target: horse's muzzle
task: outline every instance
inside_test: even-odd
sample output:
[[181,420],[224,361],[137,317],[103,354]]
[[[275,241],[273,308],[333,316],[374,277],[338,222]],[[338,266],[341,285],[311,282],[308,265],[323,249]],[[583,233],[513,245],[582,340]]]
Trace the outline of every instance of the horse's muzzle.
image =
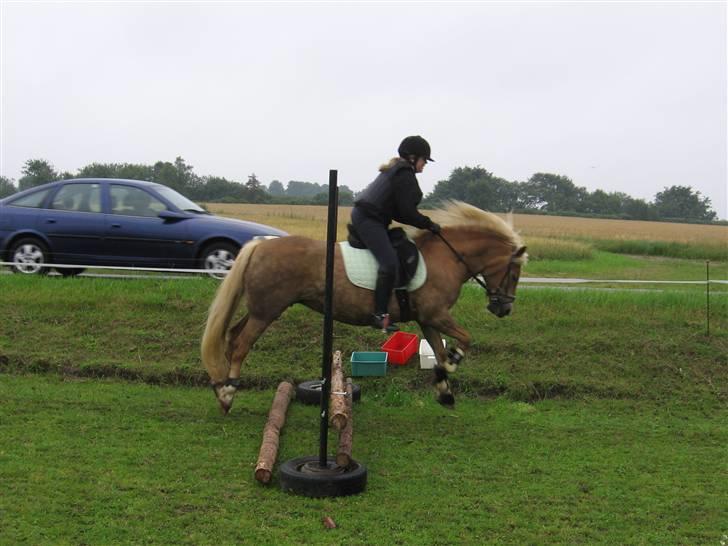
[[512,309],[512,304],[510,303],[495,302],[491,301],[487,306],[488,310],[499,318],[502,318],[510,314]]

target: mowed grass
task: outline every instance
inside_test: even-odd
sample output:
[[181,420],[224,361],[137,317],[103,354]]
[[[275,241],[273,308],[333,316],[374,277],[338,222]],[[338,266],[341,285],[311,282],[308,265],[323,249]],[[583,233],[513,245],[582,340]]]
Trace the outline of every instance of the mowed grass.
[[[557,276],[568,274],[568,268],[564,270],[562,262],[585,262],[576,266],[584,278],[642,278],[646,277],[620,277],[641,269],[649,272],[654,280],[697,280],[705,278],[705,260],[711,260],[718,278],[728,279],[728,226],[594,219],[516,214],[512,216],[515,229],[520,232],[526,243],[533,261],[539,262],[536,268],[528,267],[524,275],[541,276]],[[293,234],[302,235],[321,240],[326,238],[327,207],[321,206],[227,204],[207,204],[210,211],[220,215],[249,220],[271,225]],[[338,207],[337,240],[345,240],[347,235],[346,224],[350,219],[351,207]],[[619,260],[624,255],[639,256],[631,260]],[[671,262],[663,262],[652,258],[676,258]],[[673,274],[678,264],[682,277]],[[615,256],[615,259],[604,259],[605,255]]]
[[[276,483],[266,487],[255,482],[252,475],[273,390],[244,392],[230,416],[218,415],[206,390],[105,381],[64,380],[50,376],[3,376],[0,382],[0,479],[2,483],[0,544],[355,544],[718,544],[728,529],[724,511],[728,485],[725,479],[726,414],[646,401],[602,399],[557,399],[531,403],[465,398],[453,412],[440,408],[432,399],[408,392],[389,403],[365,390],[355,409],[354,455],[368,470],[368,488],[361,496],[315,500],[281,493]],[[293,403],[282,434],[279,461],[317,453],[318,408]],[[327,530],[321,522],[331,516],[338,528]]]
[[[504,395],[524,401],[560,395],[692,400],[702,388],[722,400],[728,384],[728,297],[716,295],[711,305],[711,337],[706,336],[706,300],[702,287],[667,292],[601,291],[569,291],[554,289],[520,290],[513,315],[499,320],[485,310],[486,299],[480,287],[467,285],[453,311],[459,323],[471,332],[474,341],[465,364],[452,379],[459,392],[482,396]],[[0,366],[15,371],[57,372],[70,376],[122,377],[160,383],[206,384],[207,378],[200,364],[199,345],[208,308],[218,284],[210,279],[160,280],[155,279],[45,278],[10,276],[0,279],[3,296],[0,300]],[[322,340],[322,317],[302,306],[293,306],[260,338],[245,364],[242,377],[247,387],[272,388],[281,380],[303,381],[319,374]],[[373,329],[336,324],[334,347],[344,351],[346,360],[353,350],[377,350],[385,339]],[[429,392],[430,374],[408,366],[392,369],[389,378],[369,380],[373,388],[381,389],[393,382],[409,389]],[[415,323],[405,327],[417,333]]]
[[[459,371],[451,376],[458,403],[452,412],[434,402],[430,371],[417,369],[417,358],[379,378],[358,378],[364,400],[355,409],[354,456],[369,467],[369,489],[358,497],[316,500],[290,496],[255,483],[252,474],[274,387],[284,378],[296,382],[320,376],[322,317],[298,305],[286,312],[258,342],[242,370],[245,387],[227,418],[220,416],[200,363],[198,348],[207,308],[219,283],[208,278],[164,279],[45,278],[0,276],[0,520],[0,544],[232,544],[717,544],[728,531],[725,472],[728,406],[728,297],[714,299],[710,336],[706,336],[703,287],[676,292],[576,291],[535,288],[519,291],[514,316],[499,320],[487,313],[481,289],[466,285],[453,314],[473,335],[474,343]],[[318,453],[318,408],[292,405],[278,461]],[[377,349],[385,338],[377,331],[335,324],[334,348],[344,351]],[[329,515],[339,528],[327,531],[321,521]]]

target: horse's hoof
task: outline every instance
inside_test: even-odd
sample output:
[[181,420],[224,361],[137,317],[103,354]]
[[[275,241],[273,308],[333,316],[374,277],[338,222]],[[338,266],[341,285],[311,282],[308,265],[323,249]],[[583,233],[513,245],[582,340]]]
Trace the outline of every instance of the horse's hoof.
[[224,385],[220,386],[213,386],[213,387],[218,403],[223,415],[227,415],[231,408],[235,394],[237,389],[228,385]]
[[454,409],[455,399],[452,393],[444,393],[439,395],[437,400],[439,404],[449,409]]
[[218,399],[219,406],[223,416],[226,416],[230,410],[232,406],[232,404],[231,403],[227,403],[224,401],[220,399]]

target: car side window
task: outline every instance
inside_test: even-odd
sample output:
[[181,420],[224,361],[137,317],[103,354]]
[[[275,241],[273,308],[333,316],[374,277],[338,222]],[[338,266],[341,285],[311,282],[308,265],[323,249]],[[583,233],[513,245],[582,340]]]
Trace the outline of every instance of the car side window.
[[131,216],[156,217],[161,211],[166,210],[165,204],[161,201],[142,189],[130,186],[116,185],[111,185],[110,193],[111,201],[111,210],[112,214],[126,215]]
[[51,209],[80,212],[92,212],[96,213],[101,212],[101,193],[99,184],[64,184],[54,197],[51,204]]
[[13,200],[8,203],[11,206],[34,208],[40,208],[49,192],[48,188],[43,190],[37,191]]

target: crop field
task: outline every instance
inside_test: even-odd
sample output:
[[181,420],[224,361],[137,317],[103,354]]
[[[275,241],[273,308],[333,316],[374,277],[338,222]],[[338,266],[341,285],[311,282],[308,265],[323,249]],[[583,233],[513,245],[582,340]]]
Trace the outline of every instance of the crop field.
[[[513,223],[529,245],[529,254],[536,259],[556,259],[579,260],[591,258],[594,252],[598,250],[621,254],[700,260],[710,260],[722,263],[728,262],[728,226],[666,223],[662,222],[628,221],[514,214]],[[322,240],[326,238],[327,209],[323,206],[230,204],[214,203],[206,205],[211,212],[225,216],[268,224],[294,234],[303,235]],[[340,207],[338,213],[337,240],[344,240],[347,234],[346,225],[349,220],[351,207]]]
[[[253,471],[274,388],[282,380],[298,382],[319,377],[322,345],[321,316],[297,304],[283,314],[258,341],[243,367],[241,391],[229,416],[220,415],[199,358],[199,340],[218,281],[206,277],[109,279],[0,275],[0,544],[519,544],[720,544],[728,539],[726,463],[728,439],[728,294],[723,284],[713,286],[708,334],[705,285],[647,286],[647,290],[623,290],[606,279],[704,280],[706,259],[676,255],[690,248],[720,252],[726,227],[697,226],[696,239],[660,238],[661,222],[636,243],[663,242],[646,254],[601,246],[621,239],[616,229],[598,234],[603,221],[584,220],[582,231],[560,234],[525,224],[535,217],[517,216],[532,257],[524,273],[534,276],[571,276],[604,280],[599,289],[564,289],[522,284],[512,316],[500,320],[486,312],[482,289],[466,284],[452,314],[473,335],[473,345],[453,379],[456,407],[449,411],[435,403],[431,371],[418,369],[416,355],[405,366],[389,368],[386,377],[357,378],[363,398],[355,407],[354,457],[369,468],[368,488],[361,496],[332,499],[310,499],[282,494],[275,483],[266,488],[254,481]],[[209,205],[209,210],[324,239],[325,207]],[[283,433],[279,461],[318,452],[318,409],[293,403]],[[343,351],[346,362],[353,350],[377,350],[385,338],[380,332],[336,323],[333,347]],[[710,258],[714,279],[728,279],[728,260]],[[339,238],[344,238],[348,209],[340,212]],[[331,516],[338,528],[328,530],[321,521]],[[562,219],[544,218],[558,228]],[[403,327],[418,334],[415,323]]]

